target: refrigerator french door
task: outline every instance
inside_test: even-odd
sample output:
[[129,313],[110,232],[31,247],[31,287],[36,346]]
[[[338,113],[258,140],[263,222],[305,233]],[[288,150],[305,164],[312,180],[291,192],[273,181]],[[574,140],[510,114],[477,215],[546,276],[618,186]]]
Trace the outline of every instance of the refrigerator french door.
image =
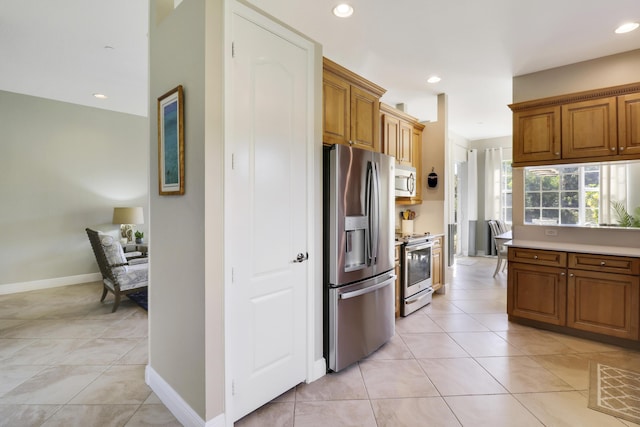
[[394,241],[393,205],[394,201],[394,158],[386,155],[343,145],[335,145],[325,148],[324,181],[324,212],[325,354],[329,370],[338,371],[370,354],[390,339],[395,332]]

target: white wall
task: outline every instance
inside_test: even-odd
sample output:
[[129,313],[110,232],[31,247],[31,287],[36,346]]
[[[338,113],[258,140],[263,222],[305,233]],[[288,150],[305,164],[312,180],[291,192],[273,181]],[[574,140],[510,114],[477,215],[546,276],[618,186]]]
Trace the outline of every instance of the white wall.
[[85,232],[87,226],[105,231],[118,230],[120,226],[111,224],[114,206],[140,206],[144,208],[147,224],[137,227],[146,232],[148,221],[148,160],[149,144],[147,118],[24,95],[0,91],[0,128],[3,132],[0,150],[0,198],[2,205],[0,212],[0,289],[28,289],[37,282],[37,287],[46,287],[46,283],[61,279],[66,284],[73,283],[75,278],[97,273],[98,269]]
[[[150,294],[149,367],[203,420],[211,420],[224,411],[224,355],[223,184],[224,166],[222,132],[223,11],[222,0],[193,0],[182,2],[173,10],[173,2],[150,2],[150,113],[149,128],[152,146],[157,146],[157,98],[178,85],[184,88],[185,134],[185,194],[181,196],[159,196],[156,182],[152,183],[150,194],[151,216],[151,232],[154,237],[154,247],[150,265]],[[157,176],[158,150],[150,150],[150,176]]]

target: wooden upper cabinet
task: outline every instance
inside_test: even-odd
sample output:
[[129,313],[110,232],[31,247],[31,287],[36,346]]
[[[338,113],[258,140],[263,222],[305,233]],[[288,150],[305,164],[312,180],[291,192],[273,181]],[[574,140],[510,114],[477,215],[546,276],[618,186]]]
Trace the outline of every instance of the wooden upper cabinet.
[[624,85],[517,103],[509,106],[513,112],[513,167],[532,166],[581,162],[591,162],[640,159],[640,83]]
[[561,119],[561,109],[557,106],[552,106],[523,111],[514,113],[513,118],[513,159],[514,163],[521,162],[539,162],[560,159],[561,155]]
[[383,133],[382,142],[383,140],[382,152],[398,159],[398,150],[400,130],[400,120],[392,115],[384,114],[382,119]]
[[618,130],[619,152],[623,155],[640,155],[640,93],[618,96]]
[[416,195],[414,198],[416,202],[422,202],[422,189],[425,184],[424,177],[422,173],[422,140],[424,125],[419,123],[416,123],[413,128],[412,133],[412,143],[413,155],[412,160],[413,164],[416,169]]
[[381,148],[379,138],[379,97],[371,94],[352,86],[351,89],[351,141],[357,146],[375,151],[380,152]]
[[385,90],[324,57],[323,62],[323,143],[328,145],[335,144],[352,145],[357,147],[379,152],[381,151],[379,122],[380,104],[379,100]]
[[400,197],[396,198],[396,204],[402,204],[409,205],[421,203],[422,185],[422,134],[424,129],[424,125],[419,123],[417,119],[395,108],[381,102],[380,107],[380,120],[382,124],[382,152],[395,157],[396,163],[414,167],[416,170],[416,196],[412,197]]
[[588,157],[614,156],[618,154],[617,143],[616,97],[605,98],[567,104],[562,106],[562,157],[566,159],[576,159]]
[[413,125],[407,122],[401,121],[400,124],[399,135],[397,159],[398,163],[403,164],[410,165],[414,165],[413,158]]
[[324,72],[323,79],[323,142],[329,144],[342,144],[349,141],[350,137],[350,85],[339,77],[332,73]]
[[424,127],[418,123],[417,119],[391,106],[382,103],[380,107],[380,111],[382,119],[383,132],[382,137],[382,149],[383,153],[396,157],[396,163],[416,167],[416,162],[414,144],[414,130],[417,125],[421,133]]

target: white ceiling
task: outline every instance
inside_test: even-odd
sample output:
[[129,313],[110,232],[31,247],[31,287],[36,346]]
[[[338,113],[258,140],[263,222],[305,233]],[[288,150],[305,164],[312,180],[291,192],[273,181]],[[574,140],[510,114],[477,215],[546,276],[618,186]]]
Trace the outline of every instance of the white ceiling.
[[[624,35],[615,35],[612,30],[624,21],[640,21],[640,3],[636,0],[393,0],[349,0],[356,10],[350,19],[335,19],[330,10],[339,0],[248,0],[253,4],[322,44],[324,55],[387,89],[382,101],[392,105],[405,103],[405,111],[421,120],[436,120],[436,94],[447,93],[449,103],[449,129],[471,140],[511,135],[511,114],[507,106],[511,101],[511,78],[515,76],[640,48],[640,30]],[[15,92],[145,116],[147,112],[147,66],[148,0],[61,0],[54,2],[39,0],[0,0],[0,90]],[[441,75],[443,81],[434,85],[426,84],[426,78],[433,74]],[[98,92],[108,95],[107,100],[97,100],[91,95]]]

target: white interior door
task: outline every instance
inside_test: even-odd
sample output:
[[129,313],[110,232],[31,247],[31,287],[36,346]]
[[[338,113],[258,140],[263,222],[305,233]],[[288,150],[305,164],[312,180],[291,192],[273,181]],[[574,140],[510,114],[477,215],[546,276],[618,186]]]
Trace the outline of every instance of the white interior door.
[[308,186],[307,170],[309,91],[307,51],[268,29],[242,16],[232,14],[233,57],[230,72],[231,91],[229,95],[232,116],[226,146],[232,156],[232,169],[227,175],[227,193],[225,198],[230,247],[230,259],[226,265],[231,268],[232,282],[228,287],[231,299],[229,319],[232,336],[226,341],[231,344],[232,398],[232,418],[236,420],[305,380],[307,356],[306,351],[308,273],[308,263],[294,261],[299,253],[306,257],[309,221],[307,208]]

